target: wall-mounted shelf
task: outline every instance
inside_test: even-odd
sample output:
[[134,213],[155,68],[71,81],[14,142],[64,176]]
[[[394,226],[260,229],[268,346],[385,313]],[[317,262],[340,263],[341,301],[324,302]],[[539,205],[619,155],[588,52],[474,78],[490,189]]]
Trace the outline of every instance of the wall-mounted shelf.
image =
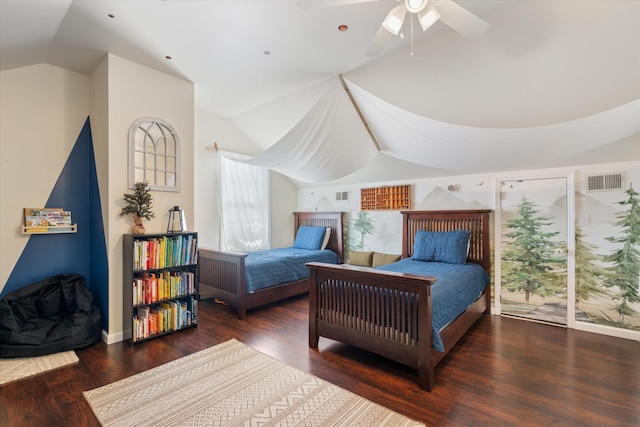
[[71,212],[60,208],[24,208],[24,221],[21,229],[21,233],[26,235],[33,234],[52,234],[73,233],[77,233],[77,224],[71,223]]
[[77,224],[72,224],[68,226],[53,226],[39,227],[35,227],[21,226],[21,233],[29,235],[32,234],[50,234],[73,233],[77,233]]
[[365,188],[361,189],[361,210],[392,210],[411,209],[411,204],[410,185],[401,185],[397,186],[389,186],[370,188]]

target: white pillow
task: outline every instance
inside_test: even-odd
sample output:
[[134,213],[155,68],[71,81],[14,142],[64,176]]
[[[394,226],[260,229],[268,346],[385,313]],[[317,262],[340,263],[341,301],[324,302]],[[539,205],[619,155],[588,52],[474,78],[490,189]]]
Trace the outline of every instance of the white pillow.
[[331,228],[329,227],[327,227],[325,233],[324,239],[323,241],[320,249],[322,250],[326,249],[327,246],[330,239],[331,233]]

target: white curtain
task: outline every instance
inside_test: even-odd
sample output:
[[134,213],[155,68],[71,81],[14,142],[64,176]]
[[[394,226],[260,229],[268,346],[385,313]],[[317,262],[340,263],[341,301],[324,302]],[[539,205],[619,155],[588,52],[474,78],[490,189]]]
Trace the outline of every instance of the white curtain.
[[239,155],[218,151],[217,161],[218,165],[218,182],[216,183],[220,204],[218,208],[220,217],[220,246],[221,250],[240,252],[250,252],[269,248],[269,171],[265,168],[243,163],[232,159]]

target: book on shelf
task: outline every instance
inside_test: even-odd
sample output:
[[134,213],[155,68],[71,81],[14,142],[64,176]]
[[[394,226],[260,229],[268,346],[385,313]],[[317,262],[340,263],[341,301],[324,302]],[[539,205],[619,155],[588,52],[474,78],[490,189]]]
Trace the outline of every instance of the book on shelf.
[[149,304],[168,299],[187,296],[196,293],[195,273],[192,271],[186,271],[176,272],[165,271],[157,273],[149,273],[144,276],[134,278],[132,284],[132,305]]
[[71,228],[72,224],[71,219],[71,212],[60,208],[24,208],[24,225],[27,227],[64,227]]
[[49,229],[50,228],[46,227],[26,226],[26,233],[44,233],[49,231]]
[[158,334],[179,330],[197,323],[197,307],[198,301],[193,296],[186,300],[178,301],[165,301],[151,307],[143,306],[136,308],[132,321],[133,330],[132,337],[133,342],[148,338]]
[[134,330],[136,330],[136,340],[147,338],[149,335],[148,323],[149,315],[149,307],[138,307],[136,310],[136,315],[134,318]]
[[138,239],[134,241],[134,250],[133,268],[137,271],[141,270],[158,269],[188,265],[197,263],[197,239],[192,235],[187,235],[183,236],[166,236],[155,238]]
[[149,337],[158,333],[157,328],[156,322],[157,320],[157,310],[153,308],[149,308],[148,321],[148,329]]
[[184,251],[184,258],[185,262],[183,263],[187,264],[191,263],[191,247],[193,239],[193,235],[189,235],[187,239],[187,240]]

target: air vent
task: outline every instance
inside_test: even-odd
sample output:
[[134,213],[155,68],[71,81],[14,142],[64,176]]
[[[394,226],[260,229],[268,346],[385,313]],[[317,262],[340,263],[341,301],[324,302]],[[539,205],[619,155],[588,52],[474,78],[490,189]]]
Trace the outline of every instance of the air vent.
[[337,201],[344,200],[348,200],[348,192],[336,192],[336,199]]
[[587,191],[590,192],[620,190],[623,188],[623,177],[622,173],[616,173],[612,174],[593,175],[587,176]]

